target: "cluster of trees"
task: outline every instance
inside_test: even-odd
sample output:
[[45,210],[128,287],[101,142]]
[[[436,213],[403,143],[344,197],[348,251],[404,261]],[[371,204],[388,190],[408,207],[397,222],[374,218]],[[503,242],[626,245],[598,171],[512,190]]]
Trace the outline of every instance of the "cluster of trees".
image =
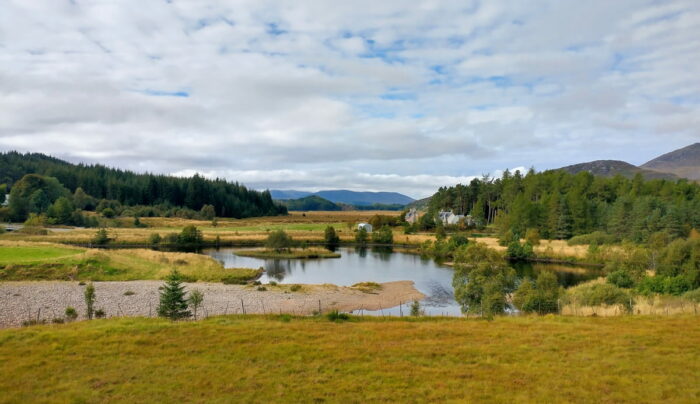
[[58,159],[41,154],[23,154],[15,152],[0,153],[0,183],[14,189],[16,183],[27,174],[37,174],[43,177],[52,177],[72,194],[80,188],[86,194],[98,200],[112,200],[127,206],[145,206],[164,205],[187,208],[198,212],[206,205],[214,206],[216,216],[237,218],[286,214],[286,208],[273,202],[269,192],[259,192],[247,189],[245,186],[220,179],[209,180],[197,175],[190,178],[185,178],[148,174],[138,174],[128,171],[110,168],[100,165],[74,165]]
[[673,181],[660,179],[646,181],[639,175],[631,179],[619,176],[612,178],[597,177],[585,171],[575,175],[556,170],[537,173],[531,169],[527,174],[505,172],[502,178],[488,178],[474,179],[467,185],[440,188],[430,201],[427,221],[433,219],[437,210],[450,209],[456,214],[470,214],[476,223],[496,224],[502,233],[509,230],[522,237],[528,229],[536,229],[542,237],[549,239],[568,239],[574,236],[600,231],[613,236],[615,240],[647,241],[652,234],[662,231],[674,238],[686,237],[693,228],[700,228],[700,185],[685,180]]

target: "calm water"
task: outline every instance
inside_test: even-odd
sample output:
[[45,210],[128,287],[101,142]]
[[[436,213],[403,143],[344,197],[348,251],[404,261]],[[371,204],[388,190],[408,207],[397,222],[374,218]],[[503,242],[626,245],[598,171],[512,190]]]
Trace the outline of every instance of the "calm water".
[[[460,309],[454,298],[452,283],[453,270],[449,267],[437,264],[433,260],[423,258],[418,255],[391,251],[386,249],[371,249],[339,248],[341,258],[333,259],[293,260],[280,260],[243,257],[235,254],[237,248],[206,249],[202,252],[222,262],[226,268],[243,267],[257,268],[262,267],[266,270],[260,281],[264,283],[274,282],[292,284],[319,284],[328,283],[345,286],[367,281],[382,283],[391,281],[410,280],[414,282],[417,289],[427,296],[420,304],[428,315],[461,315]],[[597,272],[575,267],[544,265],[519,264],[513,267],[521,277],[527,276],[535,278],[539,272],[545,269],[555,270],[561,285],[570,286],[597,277]],[[398,315],[401,309],[397,307],[385,309],[375,314]],[[404,315],[410,311],[404,304],[403,311]]]

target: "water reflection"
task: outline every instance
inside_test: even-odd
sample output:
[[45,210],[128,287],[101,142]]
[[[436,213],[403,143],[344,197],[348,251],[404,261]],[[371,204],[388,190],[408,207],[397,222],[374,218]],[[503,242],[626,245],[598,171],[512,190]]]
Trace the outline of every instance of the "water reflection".
[[[244,267],[255,268],[262,267],[266,270],[261,279],[264,284],[273,281],[280,283],[319,284],[330,283],[342,286],[350,286],[364,281],[383,282],[406,280],[413,280],[417,289],[427,296],[420,304],[428,315],[460,315],[459,306],[454,299],[452,283],[453,269],[417,255],[393,251],[390,247],[358,248],[337,248],[342,258],[327,259],[292,260],[264,259],[237,256],[235,248],[210,249],[202,252],[222,262],[226,268]],[[520,278],[529,277],[535,279],[541,270],[555,270],[560,284],[567,287],[598,276],[597,272],[577,267],[557,266],[541,264],[518,264],[513,266]],[[399,314],[399,308],[383,309],[384,315]]]

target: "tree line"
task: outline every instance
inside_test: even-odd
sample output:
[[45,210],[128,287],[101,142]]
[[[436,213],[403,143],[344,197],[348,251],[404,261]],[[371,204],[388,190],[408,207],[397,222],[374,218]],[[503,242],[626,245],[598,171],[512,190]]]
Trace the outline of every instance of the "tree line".
[[[79,197],[80,201],[76,203],[75,197],[71,202],[90,208],[91,203],[97,204],[101,201],[109,201],[127,206],[154,206],[159,205],[184,208],[199,211],[206,206],[213,206],[216,216],[238,218],[287,214],[287,208],[272,201],[269,191],[260,192],[251,190],[236,182],[232,183],[222,179],[209,180],[198,175],[188,178],[149,174],[141,174],[99,165],[72,164],[43,154],[23,154],[16,152],[0,153],[0,187],[9,190],[12,202],[13,190],[19,181],[29,174],[55,179],[57,184],[69,191],[68,195],[61,190],[61,195],[36,195],[34,199],[44,205],[53,203],[61,196],[71,199],[71,195]],[[49,193],[57,190],[56,184],[50,184]],[[26,202],[30,203],[31,195],[22,195]],[[27,206],[27,213],[32,207]]]
[[523,237],[528,229],[536,229],[544,239],[567,239],[596,232],[602,232],[611,236],[613,241],[629,240],[640,243],[647,242],[653,233],[666,232],[672,239],[687,237],[693,228],[700,228],[700,185],[686,180],[671,181],[662,179],[644,180],[640,174],[631,179],[620,176],[609,178],[594,176],[586,171],[574,175],[558,169],[537,173],[531,169],[524,175],[518,171],[514,173],[506,171],[501,178],[485,177],[473,180],[467,185],[460,184],[452,187],[441,187],[429,203],[429,217],[433,217],[439,210],[451,210],[456,214],[471,215],[475,224],[480,227],[495,224],[501,233],[509,231]]

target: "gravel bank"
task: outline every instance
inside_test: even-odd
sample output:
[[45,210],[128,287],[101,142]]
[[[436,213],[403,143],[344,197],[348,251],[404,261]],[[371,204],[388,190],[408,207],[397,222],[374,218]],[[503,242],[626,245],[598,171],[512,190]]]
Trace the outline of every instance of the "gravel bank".
[[[204,305],[199,311],[200,315],[242,314],[244,308],[247,314],[284,313],[300,315],[310,315],[319,310],[319,301],[323,312],[335,309],[342,311],[369,310],[378,310],[396,306],[402,303],[421,299],[425,296],[413,287],[413,281],[384,282],[381,291],[366,293],[356,289],[331,285],[304,285],[301,292],[284,291],[289,286],[271,287],[266,285],[269,291],[257,291],[254,287],[213,283],[199,283],[185,284],[188,290],[196,288],[205,293]],[[77,309],[81,319],[85,318],[85,308],[83,293],[85,287],[75,282],[48,281],[44,282],[0,282],[0,327],[6,328],[19,326],[29,318],[50,321],[54,318],[62,317],[66,307],[71,306]],[[131,281],[127,282],[94,282],[97,300],[94,308],[105,310],[107,317],[124,316],[155,316],[159,298],[159,287],[163,285],[163,281]]]

